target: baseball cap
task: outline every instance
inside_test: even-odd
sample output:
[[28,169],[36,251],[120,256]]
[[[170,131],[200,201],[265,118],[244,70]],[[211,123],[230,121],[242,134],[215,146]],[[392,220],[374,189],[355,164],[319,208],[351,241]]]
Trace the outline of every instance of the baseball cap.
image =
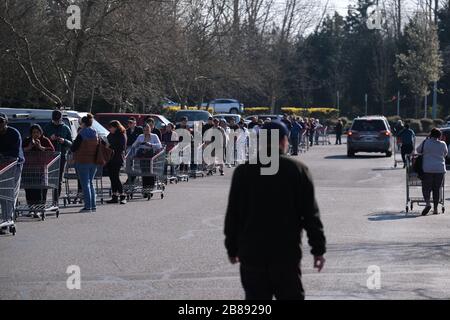
[[277,120],[273,121],[272,121],[265,124],[262,129],[266,129],[268,132],[269,137],[271,134],[271,130],[279,130],[279,136],[280,142],[284,137],[288,137],[289,136],[289,132],[285,124],[280,121]]
[[58,110],[54,110],[56,111],[53,111],[52,116],[52,120],[54,121],[58,121],[62,119],[62,112]]
[[8,118],[6,114],[2,113],[0,113],[0,119],[2,119],[7,122],[8,120]]

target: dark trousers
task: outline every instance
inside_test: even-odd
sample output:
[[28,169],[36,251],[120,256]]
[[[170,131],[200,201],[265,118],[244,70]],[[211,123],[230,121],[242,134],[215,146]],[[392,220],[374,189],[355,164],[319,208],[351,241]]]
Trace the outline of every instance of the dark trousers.
[[341,145],[342,143],[342,134],[338,133],[336,135],[336,145],[339,145],[337,144]]
[[401,153],[402,159],[404,163],[405,165],[406,163],[406,157],[407,155],[411,155],[413,153],[414,149],[413,145],[402,145],[401,149]]
[[433,199],[434,207],[436,210],[439,204],[440,196],[440,192],[445,175],[445,173],[424,173],[422,180],[422,188],[424,200],[428,205],[431,201],[431,192],[433,195]]
[[301,272],[299,264],[287,265],[268,265],[252,266],[241,264],[240,273],[241,271],[241,279],[247,300],[272,300],[274,296],[278,300],[305,300],[305,295],[301,280]]
[[142,178],[143,188],[153,188],[155,184],[155,177],[149,176],[145,176],[143,177]]
[[117,163],[109,163],[108,166],[108,171],[111,184],[112,193],[115,194],[123,194],[123,187],[122,183],[120,179],[120,172],[122,165],[123,164]]
[[46,203],[47,195],[47,189],[25,189],[26,200],[28,205],[33,205],[44,204]]
[[59,188],[54,190],[53,195],[53,196],[55,200],[59,200],[61,194],[62,188],[63,177],[65,169],[66,163],[66,157],[62,155],[61,154],[60,162],[59,181]]
[[298,155],[299,140],[298,136],[296,137],[291,137],[292,153],[294,155]]

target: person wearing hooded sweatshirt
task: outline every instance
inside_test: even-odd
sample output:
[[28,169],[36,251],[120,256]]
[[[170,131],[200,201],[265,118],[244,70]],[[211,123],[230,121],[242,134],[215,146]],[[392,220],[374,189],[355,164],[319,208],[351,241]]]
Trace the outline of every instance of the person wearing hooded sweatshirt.
[[84,127],[79,133],[71,148],[76,170],[79,177],[83,193],[84,201],[84,207],[80,212],[85,213],[96,212],[96,192],[93,181],[94,181],[97,170],[96,157],[97,149],[99,142],[97,131],[92,128],[94,117],[90,114],[89,114],[81,120]]

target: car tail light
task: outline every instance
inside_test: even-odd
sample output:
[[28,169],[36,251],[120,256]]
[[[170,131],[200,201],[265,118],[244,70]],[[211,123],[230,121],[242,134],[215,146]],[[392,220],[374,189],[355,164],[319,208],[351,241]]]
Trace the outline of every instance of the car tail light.
[[358,132],[356,131],[351,131],[351,129],[348,133],[348,137],[350,137],[354,139],[359,139],[360,137]]
[[384,138],[389,137],[391,136],[391,132],[388,130],[383,130],[385,131],[381,131],[379,135],[380,138]]

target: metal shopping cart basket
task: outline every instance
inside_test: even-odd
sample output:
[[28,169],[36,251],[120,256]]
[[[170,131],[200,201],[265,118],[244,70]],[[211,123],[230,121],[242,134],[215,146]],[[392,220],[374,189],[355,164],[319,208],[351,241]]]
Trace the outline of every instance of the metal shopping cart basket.
[[192,163],[190,169],[190,177],[194,178],[195,179],[199,177],[203,177],[202,178],[206,176],[206,166],[203,160],[203,152],[206,145],[205,143],[196,146],[194,145],[193,147],[194,151],[192,155],[194,156],[194,153],[196,158],[192,157]]
[[[414,209],[414,204],[417,204],[419,206],[425,206],[426,204],[422,194],[422,181],[419,177],[418,173],[414,171],[413,164],[417,156],[408,156],[407,159],[406,182],[406,212],[407,214]],[[441,186],[439,203],[442,207],[442,213],[445,213],[445,177]]]
[[[165,149],[157,153],[152,157],[136,157],[132,151],[127,156],[128,160],[125,170],[130,177],[135,177],[134,181],[126,185],[125,190],[128,199],[133,199],[135,193],[142,193],[147,200],[151,200],[155,194],[159,194],[162,200],[164,197],[165,188],[164,177],[164,172],[166,161],[166,153]],[[153,185],[143,186],[144,180],[152,176],[154,179]]]
[[25,162],[22,169],[21,186],[22,189],[37,190],[41,192],[41,201],[36,204],[18,204],[15,211],[18,216],[23,215],[26,213],[42,220],[45,220],[46,214],[49,212],[55,212],[57,219],[59,216],[59,210],[57,194],[56,192],[51,192],[52,196],[50,201],[47,201],[45,195],[48,190],[57,190],[59,186],[60,158],[61,157],[60,152],[45,151],[43,152],[29,152],[25,153]]
[[2,218],[0,222],[0,229],[9,231],[12,235],[16,235],[15,216],[15,207],[19,190],[20,183],[21,167],[18,163],[18,159],[4,158],[0,158],[0,202],[2,214]]
[[[79,189],[78,182],[78,176],[76,172],[75,167],[73,160],[73,154],[69,153],[67,157],[67,161],[65,171],[63,176],[65,187],[65,194],[63,200],[64,207],[71,204],[81,204],[83,201],[83,194],[81,189]],[[103,167],[98,165],[96,174],[94,179],[95,181],[95,188],[98,202],[99,200],[102,205],[104,202],[104,195],[110,193],[110,189],[105,189],[103,185]]]

